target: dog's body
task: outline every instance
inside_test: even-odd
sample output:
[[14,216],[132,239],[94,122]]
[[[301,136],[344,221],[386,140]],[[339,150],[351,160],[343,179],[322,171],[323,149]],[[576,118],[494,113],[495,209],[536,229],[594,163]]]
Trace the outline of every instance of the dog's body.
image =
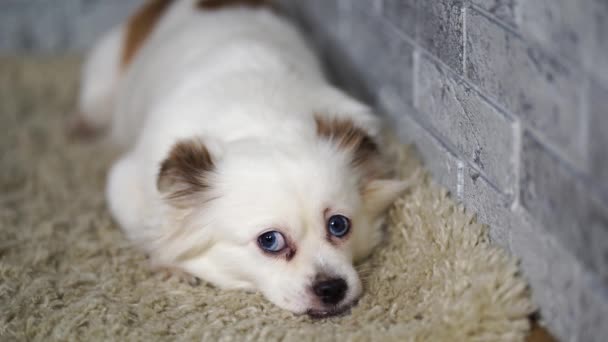
[[[112,30],[91,53],[84,67],[80,107],[85,124],[107,130],[114,141],[125,147],[125,153],[110,170],[106,193],[111,211],[130,239],[146,250],[155,265],[185,272],[224,288],[259,290],[275,304],[298,313],[333,314],[351,305],[361,293],[361,286],[352,262],[367,256],[380,240],[380,220],[387,206],[406,188],[406,183],[381,179],[382,167],[373,141],[379,132],[379,121],[368,108],[328,84],[313,53],[293,27],[267,8],[234,5],[235,1],[225,1],[232,6],[215,6],[223,1],[152,0],[128,22]],[[277,252],[271,243],[279,242],[283,248]],[[257,4],[261,1],[240,1]]]

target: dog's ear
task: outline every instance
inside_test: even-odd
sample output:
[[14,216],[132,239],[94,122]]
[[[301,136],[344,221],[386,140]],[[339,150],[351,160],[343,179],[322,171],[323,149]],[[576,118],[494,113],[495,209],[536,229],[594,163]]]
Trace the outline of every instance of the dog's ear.
[[317,135],[336,144],[340,148],[351,152],[353,156],[351,165],[360,171],[361,177],[361,192],[366,212],[372,217],[377,217],[384,213],[393,202],[406,190],[412,185],[413,176],[408,180],[398,180],[388,178],[390,169],[381,154],[377,144],[371,136],[364,130],[356,126],[350,119],[329,119],[320,115],[315,115]]
[[172,204],[179,207],[180,206],[188,205],[193,199],[200,198],[198,195],[204,194],[210,188],[211,176],[215,169],[214,159],[206,145],[199,139],[194,138],[178,141],[172,148],[168,156],[161,164],[157,180],[157,187],[160,193]]
[[317,114],[315,119],[317,134],[321,138],[331,142],[341,149],[352,153],[351,165],[360,171],[362,176],[362,185],[373,179],[382,178],[386,172],[386,168],[380,154],[377,144],[371,136],[363,129],[354,124],[351,119],[329,119]]

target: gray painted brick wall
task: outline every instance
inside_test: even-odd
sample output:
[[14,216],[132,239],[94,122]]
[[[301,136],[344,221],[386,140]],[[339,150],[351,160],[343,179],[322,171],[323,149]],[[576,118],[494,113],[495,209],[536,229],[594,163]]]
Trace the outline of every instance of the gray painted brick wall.
[[542,318],[554,333],[564,341],[603,341],[608,334],[608,326],[603,323],[608,314],[608,99],[608,6],[605,0],[381,0],[366,1],[346,0],[283,0],[284,4],[315,39],[340,83],[355,94],[371,102],[390,119],[404,141],[415,143],[423,159],[437,181],[449,188],[454,197],[479,214],[478,218],[489,225],[492,240],[520,258],[523,272],[530,282],[534,298],[541,309]]
[[513,129],[513,119],[503,114],[484,99],[482,95],[467,85],[465,81],[454,75],[450,69],[435,62],[424,53],[417,59],[415,104],[420,122],[424,121],[436,130],[442,139],[453,146],[460,156],[475,166],[504,193],[513,195],[514,189],[516,166],[514,162],[515,148]]
[[468,11],[467,24],[467,52],[466,77],[481,88],[507,109],[551,141],[555,147],[563,151],[564,157],[571,159],[573,163],[585,164],[585,148],[583,139],[585,121],[572,114],[580,111],[584,83],[580,74],[567,68],[552,56],[528,44],[518,34],[473,8]]
[[[446,186],[455,198],[477,213],[479,220],[490,225],[490,239],[520,258],[523,272],[529,281],[543,319],[553,333],[565,341],[603,341],[608,332],[608,249],[608,0],[278,0],[295,20],[312,37],[335,80],[351,93],[376,106],[398,130],[401,140],[416,144],[422,158],[438,182]],[[126,17],[141,0],[0,0],[0,54],[78,52],[88,48],[97,36]]]

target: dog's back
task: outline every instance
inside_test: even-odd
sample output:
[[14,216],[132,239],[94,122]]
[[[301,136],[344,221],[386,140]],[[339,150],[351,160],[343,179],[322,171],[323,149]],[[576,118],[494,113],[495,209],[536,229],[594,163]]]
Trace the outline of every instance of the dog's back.
[[[198,6],[202,1],[186,0],[169,1],[157,0],[150,2],[134,15],[129,21],[112,31],[93,52],[85,69],[81,106],[82,113],[99,126],[111,129],[113,140],[123,145],[132,145],[138,137],[145,121],[166,103],[179,96],[182,103],[189,102],[189,107],[171,114],[172,121],[178,120],[177,115],[195,115],[209,123],[218,116],[202,106],[224,100],[245,102],[248,94],[255,88],[257,98],[264,97],[264,87],[255,84],[257,76],[262,75],[266,83],[270,80],[280,83],[282,78],[297,78],[302,81],[309,79],[318,82],[323,79],[317,60],[295,29],[266,7],[216,6]],[[276,91],[289,91],[284,85],[299,83],[291,80],[276,85]],[[182,98],[186,93],[197,94],[189,99]],[[100,83],[107,84],[107,89],[100,89]],[[189,108],[196,109],[197,113],[187,113]],[[90,88],[98,91],[90,97]],[[235,1],[225,1],[229,6]]]

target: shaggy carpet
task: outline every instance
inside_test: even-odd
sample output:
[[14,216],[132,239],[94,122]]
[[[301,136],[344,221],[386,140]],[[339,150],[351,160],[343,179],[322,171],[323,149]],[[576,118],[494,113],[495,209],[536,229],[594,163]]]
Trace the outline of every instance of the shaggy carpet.
[[[259,295],[219,290],[205,285],[194,287],[172,280],[164,281],[147,270],[144,255],[130,246],[108,214],[103,194],[105,172],[117,153],[99,143],[71,143],[64,134],[65,122],[72,108],[76,90],[79,61],[75,58],[44,60],[5,58],[0,61],[0,323],[0,340],[114,340],[118,341],[185,340],[305,340],[489,341],[523,341],[530,330],[529,314],[534,310],[525,282],[519,277],[516,262],[501,250],[489,244],[485,227],[476,223],[474,217],[452,201],[445,190],[433,185],[426,174],[420,173],[415,187],[395,204],[389,215],[388,239],[360,269],[365,281],[365,293],[356,307],[344,316],[318,320],[293,315],[270,304]],[[405,177],[420,166],[409,149],[396,148],[399,170]]]

